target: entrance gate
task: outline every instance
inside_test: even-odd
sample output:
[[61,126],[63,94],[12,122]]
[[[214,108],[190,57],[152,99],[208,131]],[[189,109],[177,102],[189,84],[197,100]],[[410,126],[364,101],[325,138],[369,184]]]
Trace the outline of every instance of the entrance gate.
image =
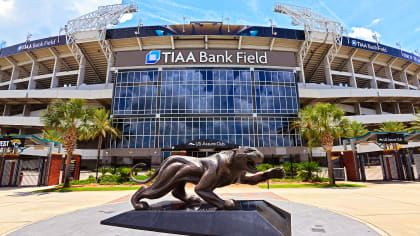
[[36,157],[24,158],[20,157],[19,159],[15,160],[5,160],[4,163],[3,175],[1,177],[1,187],[8,186],[40,186],[42,182],[45,163],[46,158],[40,157]]
[[45,158],[39,157],[34,157],[36,158],[31,158],[19,159],[19,182],[16,184],[19,186],[40,186],[42,182],[41,181],[43,177],[43,171],[45,163]]

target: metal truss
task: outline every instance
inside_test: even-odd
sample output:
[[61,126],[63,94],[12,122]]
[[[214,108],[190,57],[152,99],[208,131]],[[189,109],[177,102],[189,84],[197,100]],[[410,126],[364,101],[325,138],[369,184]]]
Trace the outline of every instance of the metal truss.
[[299,53],[302,61],[303,62],[306,56],[310,49],[313,39],[313,32],[323,32],[327,33],[327,39],[329,39],[328,35],[330,34],[332,39],[325,41],[332,43],[332,46],[328,53],[328,59],[330,63],[333,60],[342,46],[343,33],[344,29],[341,23],[333,20],[314,12],[309,8],[302,7],[279,3],[275,3],[274,8],[274,12],[282,14],[289,15],[292,19],[292,24],[296,26],[297,25],[304,25],[305,40],[301,49]]
[[86,14],[75,19],[68,21],[65,27],[66,35],[66,41],[71,52],[75,58],[78,63],[80,63],[80,59],[82,55],[82,53],[78,47],[75,38],[75,34],[79,32],[90,31],[98,31],[98,41],[103,52],[108,61],[112,54],[112,50],[110,44],[106,40],[106,30],[108,25],[115,25],[119,23],[119,19],[123,14],[137,12],[138,7],[134,0],[127,3],[122,4],[118,4],[103,6],[99,6],[97,10]]

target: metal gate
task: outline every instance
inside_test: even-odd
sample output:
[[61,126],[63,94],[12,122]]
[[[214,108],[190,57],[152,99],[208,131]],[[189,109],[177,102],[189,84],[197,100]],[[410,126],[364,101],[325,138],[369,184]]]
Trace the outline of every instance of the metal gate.
[[4,166],[0,186],[39,186],[42,184],[43,178],[45,162],[46,158],[42,157],[28,157],[22,158],[22,157],[17,160],[4,160]]
[[13,186],[14,184],[14,180],[16,176],[16,160],[5,160],[4,163],[3,174],[1,180],[1,186]]
[[19,178],[17,182],[16,183],[17,186],[40,186],[42,182],[45,163],[45,158],[41,157],[35,157],[31,158],[25,158],[19,159],[18,168],[18,174]]

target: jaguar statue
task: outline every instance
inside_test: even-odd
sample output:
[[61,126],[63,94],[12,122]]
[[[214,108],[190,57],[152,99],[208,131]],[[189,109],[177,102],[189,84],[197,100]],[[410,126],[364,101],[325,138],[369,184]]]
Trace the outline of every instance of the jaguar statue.
[[[130,173],[130,177],[135,183],[144,184],[156,179],[149,187],[143,186],[132,196],[131,202],[135,210],[144,210],[150,208],[146,202],[140,200],[145,198],[150,199],[156,199],[161,197],[172,191],[173,196],[187,203],[193,203],[200,202],[200,198],[219,209],[224,209],[228,210],[235,209],[235,204],[234,200],[223,200],[213,192],[215,188],[226,186],[235,183],[249,184],[254,185],[260,182],[273,178],[283,178],[285,175],[283,168],[273,168],[263,172],[258,172],[257,165],[261,164],[263,160],[263,154],[254,147],[238,147],[240,148],[217,153],[205,158],[199,158],[175,155],[166,159],[150,178],[144,181],[139,181],[133,177],[133,171],[139,166],[145,164],[139,163],[132,167]],[[195,192],[199,197],[192,195],[186,195],[185,188],[186,183],[190,183],[195,184]],[[254,174],[246,174],[249,172]]]

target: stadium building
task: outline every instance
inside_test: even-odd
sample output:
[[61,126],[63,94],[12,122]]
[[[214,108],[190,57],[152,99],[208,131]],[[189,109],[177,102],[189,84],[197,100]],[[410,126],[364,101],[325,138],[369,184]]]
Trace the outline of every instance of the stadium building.
[[[32,134],[41,135],[43,126],[40,120],[40,113],[55,99],[83,98],[91,105],[111,109],[115,125],[123,134],[122,138],[104,144],[103,155],[105,164],[131,164],[142,159],[157,165],[170,154],[182,152],[194,156],[204,156],[217,151],[244,145],[256,146],[264,153],[266,158],[278,158],[302,154],[304,150],[302,141],[298,134],[290,129],[291,122],[296,119],[299,108],[318,102],[337,103],[339,107],[345,110],[348,118],[373,126],[384,121],[410,122],[414,117],[413,113],[420,108],[420,58],[411,53],[381,44],[343,36],[332,31],[320,32],[260,26],[230,25],[219,22],[193,22],[182,25],[143,26],[116,29],[72,31],[67,28],[67,34],[27,42],[0,49],[0,126],[2,134]],[[96,142],[80,143],[77,151],[87,163],[96,159]],[[26,150],[27,155],[31,155],[30,150]]]

